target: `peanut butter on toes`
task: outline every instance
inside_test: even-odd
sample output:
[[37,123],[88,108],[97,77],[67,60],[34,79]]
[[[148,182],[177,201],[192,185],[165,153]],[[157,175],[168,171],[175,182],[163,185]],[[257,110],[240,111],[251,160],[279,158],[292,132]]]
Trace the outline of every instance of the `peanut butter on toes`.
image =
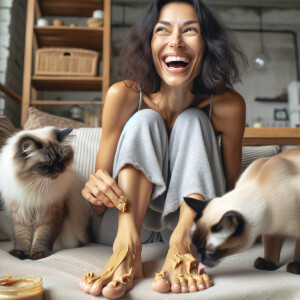
[[[198,291],[203,290],[212,286],[212,281],[208,275],[204,272],[203,267],[199,273],[197,271],[199,263],[192,255],[188,253],[184,254],[177,253],[172,256],[173,257],[168,259],[169,265],[170,267],[169,272],[165,271],[160,271],[162,272],[156,274],[152,287],[155,290],[162,293],[169,292],[170,290],[175,293],[184,292],[182,287],[186,287],[185,292],[194,292]],[[169,280],[173,271],[177,273],[172,279],[171,288],[170,285]]]
[[124,260],[127,256],[129,252],[128,246],[121,248],[113,253],[108,262],[102,271],[98,274],[94,276],[94,272],[89,272],[85,274],[79,284],[79,286],[84,292],[89,293],[93,295],[100,295],[103,286],[109,283],[114,286],[117,286],[119,283],[126,284],[126,283],[132,275],[132,268],[128,274],[124,274],[120,279],[110,282],[116,270]]

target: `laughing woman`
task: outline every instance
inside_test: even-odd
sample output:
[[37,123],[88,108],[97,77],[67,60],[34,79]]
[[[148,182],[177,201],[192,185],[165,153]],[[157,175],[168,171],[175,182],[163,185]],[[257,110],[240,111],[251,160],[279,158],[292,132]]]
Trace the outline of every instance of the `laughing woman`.
[[[157,292],[196,292],[210,287],[212,282],[205,276],[197,276],[198,264],[189,234],[195,214],[183,201],[183,197],[188,196],[201,200],[221,195],[232,188],[241,170],[241,142],[245,125],[245,104],[243,98],[231,88],[240,79],[237,61],[245,62],[243,53],[230,41],[226,32],[209,9],[199,0],[162,1],[158,0],[153,3],[145,14],[129,33],[120,55],[121,74],[124,81],[114,84],[107,93],[103,113],[102,136],[96,163],[96,172],[91,175],[82,192],[98,214],[93,221],[94,236],[99,243],[113,245],[113,255],[99,275],[86,274],[80,284],[81,290],[94,295],[102,294],[106,298],[120,298],[133,287],[133,278],[142,278],[141,248],[143,243],[162,241],[169,244],[169,250],[163,267],[154,280],[152,287]],[[222,133],[221,153],[216,142],[216,133]]]

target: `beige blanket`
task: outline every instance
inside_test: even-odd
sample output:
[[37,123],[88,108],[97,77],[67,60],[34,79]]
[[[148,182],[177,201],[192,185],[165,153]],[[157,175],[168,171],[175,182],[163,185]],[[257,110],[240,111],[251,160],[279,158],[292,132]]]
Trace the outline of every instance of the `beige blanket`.
[[[168,248],[160,243],[144,245],[142,254],[145,279],[135,281],[134,288],[121,299],[151,300],[156,299],[181,299],[229,300],[256,299],[283,300],[300,299],[300,275],[289,274],[285,271],[287,263],[293,259],[294,243],[291,239],[284,243],[281,260],[282,264],[277,271],[272,272],[256,270],[251,266],[256,257],[263,254],[263,246],[257,243],[249,251],[224,259],[218,267],[206,270],[214,281],[214,286],[207,290],[191,294],[162,294],[152,291],[151,286],[155,273],[159,271],[163,263],[163,259]],[[98,299],[93,296],[85,294],[79,290],[78,284],[83,274],[90,271],[99,272],[111,255],[111,248],[102,245],[90,244],[80,248],[62,250],[47,258],[37,261],[26,260],[22,261],[8,254],[8,250],[12,248],[12,242],[0,242],[0,276],[30,274],[42,276],[45,292],[44,299],[62,300],[89,299]]]

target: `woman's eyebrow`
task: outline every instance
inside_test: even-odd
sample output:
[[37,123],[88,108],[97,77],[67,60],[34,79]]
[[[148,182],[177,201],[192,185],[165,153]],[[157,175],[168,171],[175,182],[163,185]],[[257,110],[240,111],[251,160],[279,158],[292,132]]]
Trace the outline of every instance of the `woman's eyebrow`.
[[190,20],[185,22],[182,24],[184,25],[196,24],[194,23],[199,24],[199,21],[194,20]]
[[[199,21],[194,20],[190,20],[183,23],[184,26],[192,24],[199,24]],[[162,21],[158,21],[157,24],[161,24],[169,26],[172,24],[170,22],[161,20]]]

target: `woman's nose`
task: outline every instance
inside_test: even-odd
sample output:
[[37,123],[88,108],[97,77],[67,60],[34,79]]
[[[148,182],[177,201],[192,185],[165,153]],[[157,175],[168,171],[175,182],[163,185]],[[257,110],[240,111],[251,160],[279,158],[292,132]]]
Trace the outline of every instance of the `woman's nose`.
[[171,37],[169,44],[170,47],[174,47],[175,49],[180,48],[184,46],[184,41],[183,43],[182,35],[177,32],[174,32]]

